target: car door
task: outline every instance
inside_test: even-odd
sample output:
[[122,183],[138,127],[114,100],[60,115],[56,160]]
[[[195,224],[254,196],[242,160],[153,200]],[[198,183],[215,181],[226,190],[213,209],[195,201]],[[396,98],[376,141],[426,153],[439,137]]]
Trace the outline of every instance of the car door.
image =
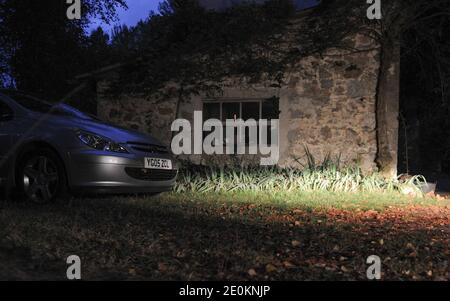
[[0,178],[6,178],[8,171],[8,164],[7,157],[10,153],[12,146],[13,141],[13,137],[16,134],[13,126],[14,118],[14,111],[0,98]]

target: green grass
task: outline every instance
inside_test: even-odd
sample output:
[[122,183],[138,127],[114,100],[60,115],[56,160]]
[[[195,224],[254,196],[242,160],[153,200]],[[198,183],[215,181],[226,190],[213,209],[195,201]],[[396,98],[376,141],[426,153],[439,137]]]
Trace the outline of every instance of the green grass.
[[[323,191],[315,192],[288,192],[266,193],[255,191],[237,191],[233,192],[216,192],[202,193],[194,192],[165,194],[164,197],[157,199],[161,206],[170,206],[171,203],[186,202],[191,202],[198,206],[214,207],[224,205],[239,205],[254,204],[258,206],[269,206],[288,210],[294,208],[299,208],[308,210],[327,209],[333,208],[351,210],[382,210],[393,207],[420,206],[439,206],[444,207],[450,205],[450,200],[439,201],[434,198],[428,197],[412,197],[395,192],[383,192],[379,193],[371,192],[343,192],[339,193]],[[168,200],[169,204],[165,204]]]
[[187,165],[182,168],[175,188],[175,192],[182,193],[191,192],[202,193],[217,192],[221,193],[236,192],[259,192],[272,195],[280,193],[319,192],[333,192],[337,193],[360,192],[382,193],[391,192],[406,192],[417,195],[421,195],[420,186],[427,182],[422,176],[416,176],[403,180],[397,179],[387,180],[378,174],[364,175],[358,167],[340,167],[339,163],[331,164],[328,158],[320,165],[316,167],[314,161],[309,163],[308,167],[302,170],[289,168],[285,169],[277,168],[247,167],[216,167]]

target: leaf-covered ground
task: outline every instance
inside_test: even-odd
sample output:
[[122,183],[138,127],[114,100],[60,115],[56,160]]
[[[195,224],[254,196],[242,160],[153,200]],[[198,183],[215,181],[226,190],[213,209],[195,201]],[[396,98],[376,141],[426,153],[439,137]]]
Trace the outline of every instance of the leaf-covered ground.
[[450,280],[450,200],[413,199],[397,196],[310,194],[273,196],[236,194],[180,195],[170,194],[157,198],[124,198],[85,200],[77,199],[68,203],[42,207],[13,203],[2,203],[0,213],[0,280],[65,279],[67,266],[65,260],[70,255],[79,255],[82,261],[82,275],[84,280],[366,280],[367,256],[376,255],[382,259],[382,280]]

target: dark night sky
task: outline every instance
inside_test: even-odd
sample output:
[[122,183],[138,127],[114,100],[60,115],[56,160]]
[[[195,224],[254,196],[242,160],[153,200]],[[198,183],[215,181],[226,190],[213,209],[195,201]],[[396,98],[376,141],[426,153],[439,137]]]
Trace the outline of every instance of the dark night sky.
[[[119,10],[119,21],[115,24],[103,24],[100,22],[94,22],[90,28],[93,29],[100,25],[109,32],[113,27],[115,25],[125,24],[131,26],[135,25],[138,21],[142,19],[146,19],[149,15],[150,11],[157,11],[158,5],[162,0],[129,0],[127,1],[129,9],[127,10]],[[237,0],[199,0],[208,7],[215,8],[222,8],[227,6],[236,1]],[[315,4],[318,0],[294,0],[300,8],[304,8],[309,7]],[[265,0],[255,0],[262,2]]]

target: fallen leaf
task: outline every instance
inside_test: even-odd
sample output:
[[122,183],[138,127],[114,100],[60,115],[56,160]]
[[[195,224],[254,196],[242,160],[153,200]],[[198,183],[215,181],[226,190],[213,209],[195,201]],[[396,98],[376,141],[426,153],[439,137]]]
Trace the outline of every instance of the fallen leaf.
[[251,270],[248,270],[248,274],[252,277],[253,277],[257,276],[257,272],[253,269],[249,269]]
[[274,265],[270,264],[267,264],[266,267],[266,272],[268,273],[272,273],[277,271],[277,269]]
[[167,266],[163,263],[159,263],[158,265],[158,269],[160,272],[164,272],[167,271]]
[[289,269],[290,268],[295,268],[295,265],[288,261],[284,261],[283,263],[284,267]]
[[345,266],[341,266],[341,270],[344,272],[348,272],[349,271]]
[[409,242],[406,246],[406,248],[410,249],[414,249],[414,245],[410,243]]
[[301,243],[299,241],[295,240],[291,242],[292,246],[295,247],[299,247]]

